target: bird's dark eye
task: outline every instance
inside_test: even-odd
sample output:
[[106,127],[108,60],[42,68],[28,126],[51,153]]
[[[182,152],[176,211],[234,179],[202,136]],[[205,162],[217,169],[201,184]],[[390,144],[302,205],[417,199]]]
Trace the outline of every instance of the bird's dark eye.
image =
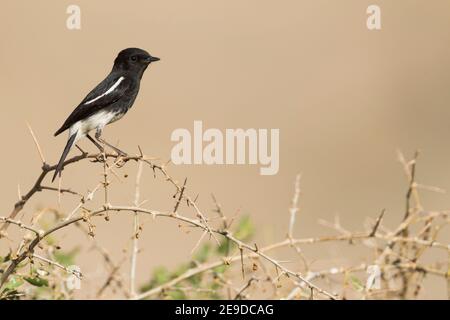
[[131,56],[131,60],[133,61],[137,61],[137,56]]

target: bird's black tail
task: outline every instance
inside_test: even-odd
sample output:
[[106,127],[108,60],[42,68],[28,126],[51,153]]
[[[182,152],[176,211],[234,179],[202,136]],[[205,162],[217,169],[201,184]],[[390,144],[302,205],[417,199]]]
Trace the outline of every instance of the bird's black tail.
[[66,145],[59,161],[56,169],[55,170],[54,177],[53,175],[52,182],[53,182],[58,174],[60,175],[63,165],[64,161],[68,154],[71,148],[74,143],[77,133],[74,133],[74,134],[70,136]]

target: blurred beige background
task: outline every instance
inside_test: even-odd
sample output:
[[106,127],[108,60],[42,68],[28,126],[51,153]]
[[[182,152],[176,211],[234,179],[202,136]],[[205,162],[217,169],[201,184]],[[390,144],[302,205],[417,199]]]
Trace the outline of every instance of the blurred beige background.
[[[318,225],[317,219],[332,219],[336,213],[348,229],[360,230],[367,217],[375,217],[382,208],[387,208],[386,223],[393,225],[402,218],[406,184],[395,150],[400,147],[409,157],[418,147],[422,152],[418,168],[419,182],[450,189],[450,2],[445,0],[349,1],[315,0],[269,1],[265,0],[191,1],[4,1],[0,13],[0,68],[1,108],[0,145],[3,150],[0,210],[7,215],[17,198],[17,183],[26,192],[39,173],[40,161],[26,126],[28,120],[38,137],[48,162],[56,163],[65,144],[65,136],[53,137],[54,132],[86,94],[107,75],[119,50],[132,46],[142,47],[162,60],[150,67],[144,76],[139,97],[127,116],[104,131],[105,137],[129,151],[136,152],[138,143],[147,154],[169,160],[172,145],[169,134],[178,127],[192,129],[193,120],[202,120],[206,128],[280,128],[280,170],[276,176],[260,176],[258,166],[176,166],[170,171],[181,180],[187,175],[191,194],[200,193],[199,204],[205,211],[214,208],[209,195],[215,193],[229,216],[238,210],[251,216],[256,225],[261,244],[283,238],[286,233],[288,211],[295,174],[302,172],[301,214],[296,231],[298,237],[326,234],[333,232]],[[160,265],[174,266],[188,259],[199,234],[182,234],[173,222],[147,219],[141,239],[138,273],[141,282],[148,278],[153,267]],[[114,216],[109,224],[101,219],[96,222],[97,241],[118,259],[129,242],[132,225],[132,216]],[[142,195],[149,207],[164,210],[172,207],[171,188],[146,169]],[[100,179],[101,166],[79,165],[64,170],[64,182],[83,193]],[[130,175],[110,196],[116,204],[132,204],[135,167],[130,166],[124,171]],[[375,3],[382,9],[382,31],[369,31],[366,27],[366,7]],[[66,28],[66,7],[74,3],[81,7],[81,31],[71,31]],[[24,210],[24,222],[35,209],[44,206],[58,206],[56,194],[38,196]],[[450,208],[450,195],[424,193],[424,204],[430,209]],[[100,257],[82,251],[78,261],[85,273],[94,272]],[[67,250],[85,241],[78,231],[59,233]],[[306,252],[311,257],[344,261],[343,252],[331,250],[324,252]],[[424,297],[442,297],[447,288],[437,283]],[[76,203],[76,199],[64,196],[60,209],[68,213]],[[79,144],[88,150],[94,150],[88,141]],[[0,247],[4,252],[9,246],[2,242]]]

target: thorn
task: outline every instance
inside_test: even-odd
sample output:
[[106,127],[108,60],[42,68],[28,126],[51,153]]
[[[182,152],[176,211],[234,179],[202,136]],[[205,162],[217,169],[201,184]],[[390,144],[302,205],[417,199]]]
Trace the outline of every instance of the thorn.
[[17,186],[18,198],[20,200],[22,200],[22,198],[20,185],[19,182]]
[[29,123],[27,121],[26,124],[33,139],[36,147],[37,149],[42,162],[44,164],[46,163],[45,160],[44,156],[38,141]]
[[381,213],[377,219],[373,228],[370,234],[370,238],[371,237],[375,236],[376,233],[378,228],[381,223],[383,217],[385,213],[385,209],[384,208],[381,212]]
[[245,273],[244,264],[243,253],[243,249],[240,245],[239,250],[240,250],[241,266],[241,270],[243,279],[245,279]]
[[58,180],[58,206],[61,206],[61,189],[62,179],[61,175],[59,175]]
[[183,187],[181,188],[180,195],[175,205],[174,212],[175,213],[177,212],[178,208],[183,197],[184,189],[185,191],[187,180],[187,176],[184,181]]

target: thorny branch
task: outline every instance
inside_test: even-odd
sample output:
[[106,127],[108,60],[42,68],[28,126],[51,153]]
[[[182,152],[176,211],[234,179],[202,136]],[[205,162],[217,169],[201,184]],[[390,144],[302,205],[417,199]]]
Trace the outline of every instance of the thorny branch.
[[[19,198],[8,217],[0,217],[1,222],[0,237],[8,237],[7,228],[11,224],[27,232],[0,279],[0,289],[4,286],[10,275],[16,273],[19,266],[26,260],[38,259],[81,278],[81,274],[77,274],[55,261],[37,254],[36,250],[42,246],[42,240],[67,227],[87,222],[89,236],[94,237],[94,229],[90,219],[100,216],[108,217],[108,213],[132,213],[134,218],[130,259],[130,276],[129,293],[125,288],[119,275],[122,263],[114,264],[109,257],[102,251],[106,263],[110,265],[110,273],[98,291],[97,298],[115,282],[124,292],[125,296],[135,299],[144,299],[174,290],[183,291],[210,292],[211,289],[180,287],[183,282],[197,275],[210,272],[221,266],[230,266],[240,261],[240,268],[244,283],[235,288],[232,280],[216,274],[219,280],[226,285],[229,297],[239,299],[247,298],[254,282],[260,285],[267,283],[273,286],[274,296],[287,299],[302,297],[313,299],[320,296],[330,299],[346,298],[345,289],[338,293],[329,284],[333,277],[343,275],[344,289],[350,274],[367,270],[374,264],[382,270],[383,288],[371,288],[366,286],[363,291],[363,298],[383,294],[399,294],[401,298],[416,297],[420,289],[421,279],[428,274],[444,278],[449,283],[449,272],[439,267],[443,264],[427,265],[418,262],[426,249],[445,250],[450,257],[450,245],[437,240],[437,234],[449,221],[449,213],[445,211],[435,212],[425,211],[420,202],[418,188],[434,191],[442,191],[438,188],[425,186],[416,182],[416,165],[418,152],[409,163],[400,152],[399,157],[409,184],[406,200],[405,216],[401,222],[392,232],[383,225],[384,209],[368,230],[356,233],[345,230],[338,221],[331,225],[339,234],[332,236],[301,238],[294,237],[295,222],[299,212],[300,176],[295,177],[294,193],[289,211],[289,225],[286,239],[260,248],[257,244],[251,245],[235,236],[230,228],[233,221],[228,219],[214,196],[213,200],[222,223],[220,227],[214,227],[198,205],[187,193],[187,178],[181,185],[167,172],[167,164],[157,164],[154,159],[144,155],[139,147],[139,155],[118,156],[114,153],[89,154],[80,148],[81,154],[65,160],[64,167],[83,161],[103,164],[103,180],[91,191],[85,195],[66,188],[61,188],[61,180],[57,189],[43,184],[47,174],[55,170],[56,166],[47,164],[36,137],[30,126],[29,128],[42,162],[42,170],[30,190],[24,196],[19,192]],[[140,293],[136,289],[136,264],[139,247],[138,237],[141,230],[138,214],[149,215],[155,218],[167,218],[203,231],[193,251],[197,248],[205,235],[209,235],[217,244],[221,244],[218,237],[226,240],[226,255],[216,261],[197,264],[169,281]],[[15,219],[17,215],[34,195],[42,191],[57,191],[58,195],[71,194],[81,197],[80,203],[65,217],[60,218],[57,223],[44,231],[33,224],[29,225]],[[373,262],[345,267],[335,267],[313,272],[302,251],[301,246],[330,242],[364,246],[376,252]],[[143,164],[148,165],[154,173],[159,172],[174,188],[176,201],[172,210],[163,211],[144,208],[140,198],[140,182]],[[108,196],[108,189],[111,183],[107,176],[112,173],[117,176],[114,168],[120,168],[131,161],[138,163],[138,169],[133,206],[112,205]],[[267,253],[284,247],[293,247],[305,266],[301,272],[286,267],[284,262]],[[86,206],[102,186],[105,192],[104,204],[98,209],[90,209]],[[195,218],[180,213],[182,202],[194,210]],[[291,289],[283,294],[279,289],[283,279],[289,281]],[[415,235],[411,235],[412,225],[424,224]],[[402,280],[400,289],[391,282],[398,278]],[[265,263],[274,267],[277,276],[271,274]],[[234,244],[238,251],[230,255],[230,244]],[[433,227],[437,219],[444,219],[443,224]],[[322,285],[316,284],[320,279],[328,281]],[[257,272],[263,273],[263,277],[256,276]],[[251,264],[251,270],[246,272]]]

